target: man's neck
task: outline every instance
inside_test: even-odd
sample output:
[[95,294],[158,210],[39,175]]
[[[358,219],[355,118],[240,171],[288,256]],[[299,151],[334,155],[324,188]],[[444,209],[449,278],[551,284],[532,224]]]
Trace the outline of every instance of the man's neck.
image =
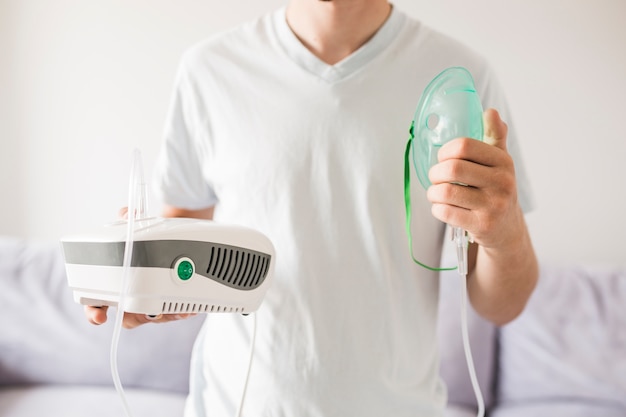
[[323,61],[332,65],[347,57],[368,41],[384,23],[388,17],[392,7],[387,0],[333,0],[329,1],[311,0],[292,0],[288,6],[286,14],[287,21],[291,29],[301,42],[315,55]]

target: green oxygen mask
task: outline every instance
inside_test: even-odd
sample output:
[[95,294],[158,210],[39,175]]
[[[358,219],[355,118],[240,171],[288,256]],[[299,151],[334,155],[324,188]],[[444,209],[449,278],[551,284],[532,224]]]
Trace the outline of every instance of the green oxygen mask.
[[413,148],[413,161],[418,178],[423,186],[427,188],[432,185],[428,177],[428,172],[431,167],[438,162],[437,157],[438,151],[444,144],[453,139],[461,137],[465,137],[482,140],[483,136],[483,110],[480,99],[476,91],[473,79],[469,71],[461,67],[453,67],[445,70],[435,77],[427,86],[418,104],[413,121],[414,138],[415,142]]
[[[410,228],[410,185],[409,152],[412,145],[412,157],[417,176],[422,186],[426,189],[432,185],[428,175],[430,168],[438,162],[438,151],[446,143],[456,138],[465,137],[482,140],[483,136],[483,109],[470,72],[462,67],[452,67],[446,69],[436,76],[426,87],[419,101],[410,130],[410,135],[405,154],[405,200],[407,219],[407,231],[409,238],[409,246],[412,252]],[[459,274],[467,275],[467,257],[468,237],[466,231],[456,227],[451,230],[457,247],[458,268]],[[416,263],[431,270],[446,270],[455,268],[434,268],[426,266],[413,258]]]

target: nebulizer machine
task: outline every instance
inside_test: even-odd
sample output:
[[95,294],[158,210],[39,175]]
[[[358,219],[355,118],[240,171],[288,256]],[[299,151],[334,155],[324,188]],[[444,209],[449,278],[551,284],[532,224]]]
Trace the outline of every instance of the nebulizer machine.
[[68,283],[76,302],[91,306],[113,306],[117,308],[111,344],[110,362],[114,385],[121,399],[125,416],[132,417],[132,413],[121,383],[117,366],[117,348],[125,312],[154,316],[164,314],[233,313],[252,315],[253,326],[248,366],[237,415],[241,414],[253,358],[256,329],[256,311],[260,306],[273,279],[275,256],[273,244],[262,232],[246,227],[198,219],[149,217],[147,213],[145,186],[140,151],[134,150],[128,197],[128,217],[84,233],[61,238]]
[[457,268],[434,268],[420,262],[413,256],[410,226],[411,215],[410,192],[410,160],[412,159],[417,176],[422,186],[426,189],[431,185],[428,175],[430,168],[438,162],[438,151],[446,143],[456,138],[462,137],[483,140],[483,109],[470,72],[462,67],[450,67],[438,74],[426,87],[419,101],[410,129],[410,135],[405,152],[404,187],[406,214],[406,227],[411,255],[415,262],[425,268],[438,271],[457,269],[461,280],[461,324],[464,349],[472,386],[477,400],[479,417],[484,416],[484,402],[476,376],[469,343],[467,316],[467,293],[468,247],[472,237],[460,227],[452,227],[451,231],[458,263]]

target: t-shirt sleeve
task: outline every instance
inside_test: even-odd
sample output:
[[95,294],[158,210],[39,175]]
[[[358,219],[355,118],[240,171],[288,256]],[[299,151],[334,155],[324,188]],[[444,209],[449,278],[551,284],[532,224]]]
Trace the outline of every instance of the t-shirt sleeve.
[[217,198],[213,190],[203,174],[202,155],[199,144],[200,139],[198,109],[197,103],[198,95],[193,89],[183,60],[179,68],[175,81],[174,89],[164,128],[164,136],[154,170],[154,192],[164,204],[191,210],[207,208],[217,204]]

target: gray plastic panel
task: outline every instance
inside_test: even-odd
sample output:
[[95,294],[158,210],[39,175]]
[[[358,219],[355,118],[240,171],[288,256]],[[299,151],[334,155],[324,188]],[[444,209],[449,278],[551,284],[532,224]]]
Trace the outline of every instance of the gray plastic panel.
[[[163,268],[171,269],[180,257],[187,257],[195,263],[195,273],[211,279],[233,288],[244,290],[250,290],[256,288],[262,284],[268,272],[272,256],[268,254],[240,247],[209,242],[178,240],[159,240],[155,241],[134,241],[131,266],[136,267]],[[99,266],[123,266],[125,242],[63,242],[62,244],[66,263]]]

